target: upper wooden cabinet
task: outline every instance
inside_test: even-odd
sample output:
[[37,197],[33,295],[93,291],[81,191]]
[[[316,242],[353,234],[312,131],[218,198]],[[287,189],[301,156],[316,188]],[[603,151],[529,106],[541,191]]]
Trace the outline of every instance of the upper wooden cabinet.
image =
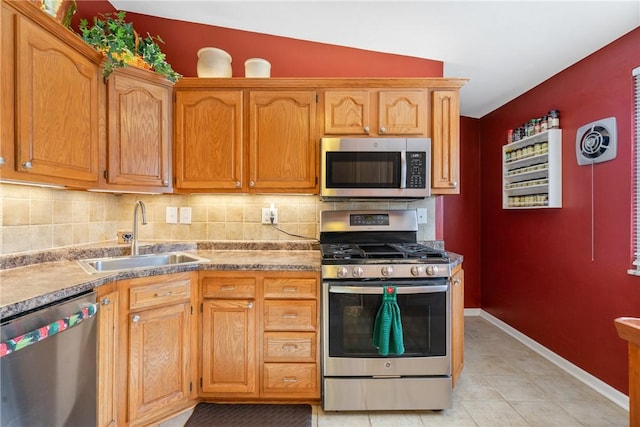
[[276,192],[297,193],[317,193],[317,177],[316,92],[312,90],[249,90],[231,85],[235,80],[222,78],[227,84],[215,84],[216,79],[200,79],[200,85],[181,85],[182,79],[176,86],[174,124],[174,170],[176,191],[195,192],[199,191],[213,192],[270,193]]
[[408,135],[423,136],[427,134],[428,109],[428,94],[426,89],[406,90],[354,90],[336,91],[332,90],[324,92],[324,135],[369,135],[373,136],[396,135]]
[[103,57],[70,31],[60,25],[29,2],[2,2],[2,154],[5,160],[1,178],[86,188],[95,186],[98,180],[99,136],[99,65]]
[[173,84],[157,73],[133,67],[117,68],[110,76],[106,84],[107,146],[101,150],[101,178],[100,187],[104,189],[131,191],[171,192],[171,159],[170,152],[172,128],[172,92]]
[[459,90],[431,90],[432,105],[431,124],[432,129],[430,134],[432,146],[432,194],[459,194],[460,172],[459,111]]

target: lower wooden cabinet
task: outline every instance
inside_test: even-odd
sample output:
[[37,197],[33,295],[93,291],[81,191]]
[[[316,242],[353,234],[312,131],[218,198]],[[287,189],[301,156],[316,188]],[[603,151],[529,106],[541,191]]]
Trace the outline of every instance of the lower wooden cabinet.
[[452,381],[454,387],[462,372],[464,365],[464,270],[460,269],[451,277],[452,295]]
[[212,400],[236,400],[240,399],[252,401],[320,400],[319,353],[319,314],[318,303],[319,273],[279,271],[219,272],[200,272],[201,313],[200,397]]
[[98,317],[98,396],[97,427],[113,427],[118,425],[117,406],[119,395],[117,376],[117,360],[118,314],[119,294],[115,283],[99,287],[97,296],[100,307],[100,313]]
[[131,279],[118,282],[120,301],[118,346],[119,350],[118,365],[119,390],[123,395],[119,397],[118,424],[127,423],[131,426],[146,425],[192,405],[195,397],[192,366],[195,355],[192,340],[195,333],[193,317],[192,284],[197,282],[197,273],[188,272]]

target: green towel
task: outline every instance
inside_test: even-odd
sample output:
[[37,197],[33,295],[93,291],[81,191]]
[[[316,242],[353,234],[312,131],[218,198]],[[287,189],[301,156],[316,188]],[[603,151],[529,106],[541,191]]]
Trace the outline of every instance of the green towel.
[[385,356],[391,353],[399,355],[403,354],[404,350],[402,326],[400,312],[396,297],[396,286],[384,286],[382,302],[375,319],[373,334],[373,345],[377,347],[379,354]]

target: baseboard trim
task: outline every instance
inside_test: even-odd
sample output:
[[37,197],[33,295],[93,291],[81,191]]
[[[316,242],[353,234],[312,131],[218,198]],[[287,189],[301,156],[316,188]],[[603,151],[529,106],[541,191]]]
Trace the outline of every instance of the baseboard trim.
[[546,359],[591,388],[603,396],[629,412],[629,397],[577,366],[540,344],[494,316],[483,310],[478,308],[464,309],[465,316],[479,316],[491,323],[529,348]]

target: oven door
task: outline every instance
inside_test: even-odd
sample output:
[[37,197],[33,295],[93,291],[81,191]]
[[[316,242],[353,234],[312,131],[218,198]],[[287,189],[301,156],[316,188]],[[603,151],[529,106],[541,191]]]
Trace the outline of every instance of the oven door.
[[[323,372],[325,376],[405,376],[450,375],[451,321],[450,311],[451,305],[449,280],[445,278],[423,280],[367,281],[352,281],[326,280],[323,284]],[[402,355],[381,356],[373,343],[373,329],[376,315],[381,306],[384,287],[392,284],[397,287],[396,294],[401,318],[405,351]]]

